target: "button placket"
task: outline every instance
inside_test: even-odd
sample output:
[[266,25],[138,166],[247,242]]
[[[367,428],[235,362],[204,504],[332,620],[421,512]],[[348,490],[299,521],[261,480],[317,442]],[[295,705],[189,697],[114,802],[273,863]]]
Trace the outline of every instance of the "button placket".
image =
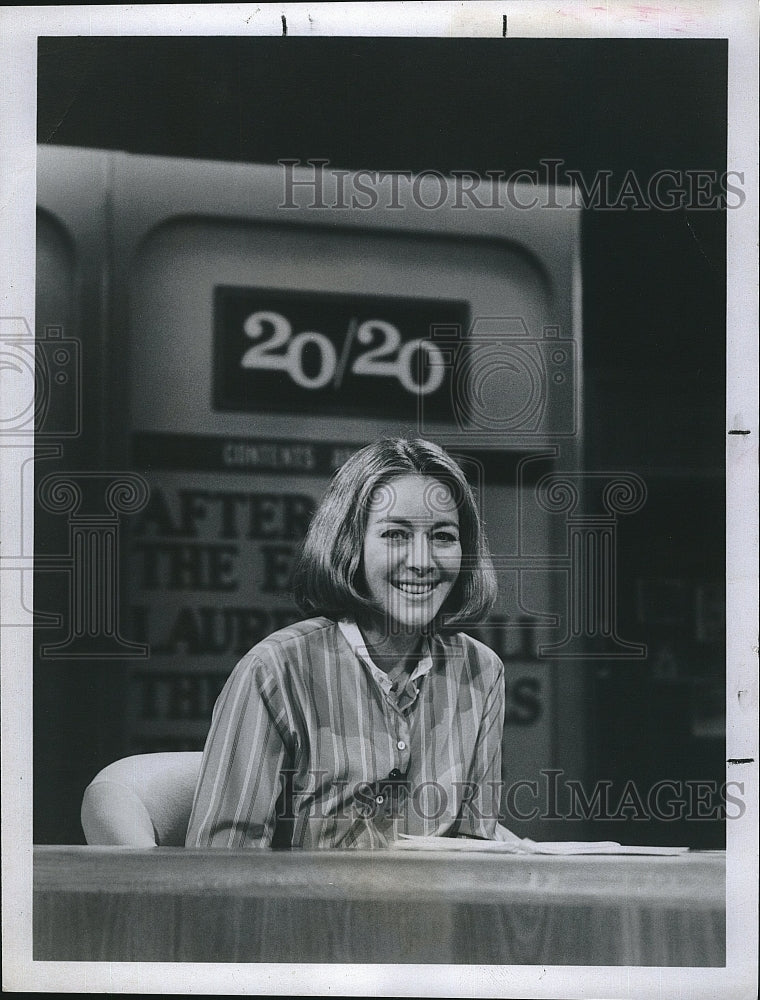
[[410,731],[408,722],[405,717],[397,717],[395,729],[395,752],[394,756],[397,762],[397,767],[401,773],[407,773],[410,765]]
[[404,773],[397,768],[393,768],[389,773],[386,779],[380,783],[375,801],[380,809],[380,813],[385,820],[394,822],[398,818],[400,809],[406,792],[406,781]]

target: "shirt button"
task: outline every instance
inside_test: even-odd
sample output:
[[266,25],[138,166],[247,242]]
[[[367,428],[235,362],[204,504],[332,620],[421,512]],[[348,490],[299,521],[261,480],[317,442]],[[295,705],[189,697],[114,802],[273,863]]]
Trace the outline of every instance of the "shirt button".
[[401,740],[400,739],[397,743],[397,748],[402,751],[406,749],[406,745],[405,741]]
[[384,801],[384,796],[382,795],[377,795],[375,799],[376,803],[381,805]]

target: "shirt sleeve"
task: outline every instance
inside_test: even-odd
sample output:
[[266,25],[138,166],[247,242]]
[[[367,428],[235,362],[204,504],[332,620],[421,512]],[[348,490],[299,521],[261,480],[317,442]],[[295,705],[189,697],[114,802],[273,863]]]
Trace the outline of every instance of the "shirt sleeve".
[[456,835],[498,840],[497,829],[499,810],[501,775],[502,743],[505,712],[505,692],[504,669],[502,662],[493,654],[496,665],[495,678],[485,698],[483,712],[478,731],[470,772],[467,777],[467,793],[457,820]]
[[278,801],[283,790],[283,773],[289,756],[287,743],[286,706],[273,669],[250,653],[240,661],[230,676],[216,703],[202,761],[186,838],[186,846],[233,848],[270,847],[275,826]]

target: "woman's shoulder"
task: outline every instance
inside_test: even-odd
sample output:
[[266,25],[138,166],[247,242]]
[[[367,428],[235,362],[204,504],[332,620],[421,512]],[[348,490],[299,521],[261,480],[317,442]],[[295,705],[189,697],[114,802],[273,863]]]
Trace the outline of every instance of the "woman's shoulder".
[[254,646],[246,653],[241,662],[256,663],[280,662],[292,655],[324,642],[325,633],[338,629],[336,622],[325,617],[314,617],[288,625],[270,634]]
[[439,636],[448,655],[458,655],[464,658],[473,666],[482,671],[502,672],[504,668],[501,660],[497,654],[485,643],[468,633],[450,631]]

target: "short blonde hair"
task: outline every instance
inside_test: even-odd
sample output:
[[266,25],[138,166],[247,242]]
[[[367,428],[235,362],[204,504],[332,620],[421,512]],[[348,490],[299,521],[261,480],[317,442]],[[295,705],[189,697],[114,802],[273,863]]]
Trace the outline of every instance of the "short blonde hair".
[[363,590],[362,556],[371,499],[376,489],[397,476],[412,474],[427,476],[449,487],[457,507],[463,566],[441,610],[436,625],[482,621],[492,607],[496,597],[496,579],[476,502],[471,488],[461,468],[440,446],[424,439],[382,438],[353,454],[335,474],[325,495],[311,522],[294,575],[294,596],[302,611],[335,619],[350,618],[362,622],[373,612],[374,606]]

